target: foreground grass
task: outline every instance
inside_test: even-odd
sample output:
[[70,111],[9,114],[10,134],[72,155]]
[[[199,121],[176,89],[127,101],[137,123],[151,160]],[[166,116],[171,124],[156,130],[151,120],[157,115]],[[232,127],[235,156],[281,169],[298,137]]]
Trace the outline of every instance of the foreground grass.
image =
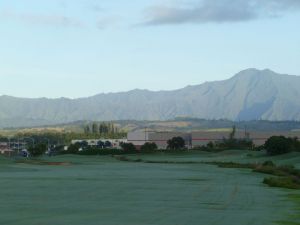
[[[173,163],[130,163],[116,160],[110,156],[104,157],[89,157],[68,155],[24,161],[3,165],[6,169],[0,172],[0,197],[1,201],[0,210],[1,214],[0,224],[11,225],[64,225],[68,224],[77,225],[85,224],[90,225],[195,225],[202,224],[231,225],[235,221],[240,221],[239,225],[250,225],[273,224],[273,220],[281,220],[285,218],[283,212],[279,214],[273,213],[283,207],[283,211],[290,209],[291,205],[288,201],[282,203],[280,197],[282,193],[279,189],[270,191],[258,184],[261,177],[238,170],[222,170],[217,167],[199,163],[187,164]],[[46,162],[72,162],[71,166],[53,165]]]
[[300,225],[300,213],[297,212],[300,212],[300,194],[298,193],[291,193],[293,194],[288,194],[288,199],[295,204],[295,207],[294,212],[289,214],[288,217],[292,219],[293,219],[293,221],[285,220],[281,220],[277,221],[277,224],[280,225]]
[[[160,160],[166,156],[155,157],[145,156],[141,158],[127,157],[119,159],[124,161],[133,162],[173,164],[189,164],[194,165],[203,163],[203,160],[209,160],[206,164],[216,165],[221,168],[235,168],[250,169],[254,172],[259,173],[272,175],[272,177],[264,178],[263,183],[264,183],[271,187],[277,187],[287,189],[283,191],[291,192],[293,194],[288,194],[287,200],[295,204],[295,209],[286,213],[286,219],[276,221],[276,224],[281,225],[300,225],[300,194],[296,194],[293,189],[300,189],[299,180],[300,174],[298,169],[291,166],[283,166],[287,163],[295,163],[299,165],[299,154],[288,154],[280,156],[266,157],[259,153],[242,153],[238,156],[235,151],[229,151],[216,154],[201,154],[201,160],[196,161],[186,161],[186,159],[178,157],[168,156],[175,159],[173,160]],[[278,166],[269,161],[264,161],[269,159],[274,160]],[[215,157],[218,160],[228,160],[226,162],[214,161]],[[234,162],[229,160],[236,160]]]
[[300,189],[300,170],[296,169],[292,166],[277,166],[268,160],[267,162],[266,162],[262,164],[257,164],[247,163],[247,164],[231,162],[208,162],[208,164],[211,164],[216,165],[222,168],[245,168],[252,169],[254,173],[255,172],[273,175],[276,177],[272,177],[264,178],[263,183],[264,183],[272,187],[276,187],[292,189]]
[[[273,162],[269,161],[262,163],[248,163],[226,162],[219,162],[214,161],[210,162],[205,162],[203,163],[215,165],[222,168],[240,168],[251,169],[255,172],[273,175],[278,177],[273,177],[265,178],[262,182],[272,187],[277,187],[293,189],[300,189],[300,171],[292,166],[276,166]],[[190,161],[183,161],[161,160],[150,160],[138,158],[137,159],[128,157],[123,155],[121,156],[116,155],[114,158],[120,161],[139,163],[175,164],[200,164],[204,162]]]
[[[216,154],[203,153],[164,153],[140,155],[128,155],[120,160],[109,156],[88,156],[66,155],[36,159],[22,159],[3,161],[0,172],[0,198],[2,202],[0,224],[11,225],[64,225],[68,224],[77,225],[85,224],[92,225],[136,225],[147,224],[151,225],[200,224],[230,225],[239,220],[239,225],[257,225],[266,224],[271,225],[276,220],[281,225],[287,224],[296,225],[297,218],[284,218],[292,209],[293,205],[287,199],[283,199],[283,195],[286,191],[293,193],[293,191],[274,188],[267,188],[259,183],[263,177],[259,174],[254,174],[249,170],[225,170],[203,163],[204,159],[215,161],[226,158],[235,160],[242,158],[241,163],[220,163],[221,168],[249,168],[257,163],[246,162],[249,158],[256,161],[256,156],[245,157],[246,153],[233,151]],[[71,163],[66,167],[65,162]]]

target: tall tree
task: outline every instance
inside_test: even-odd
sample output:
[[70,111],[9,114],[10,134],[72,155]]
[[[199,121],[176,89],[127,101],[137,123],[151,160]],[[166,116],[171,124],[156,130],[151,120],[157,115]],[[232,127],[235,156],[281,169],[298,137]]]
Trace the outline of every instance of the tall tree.
[[175,150],[182,149],[183,149],[185,145],[185,140],[181,137],[175,137],[167,141],[168,147],[166,148]]
[[90,131],[90,126],[88,123],[84,128],[84,130],[85,134],[89,134],[91,130]]
[[93,134],[97,134],[98,132],[98,124],[94,122],[92,125],[92,132]]

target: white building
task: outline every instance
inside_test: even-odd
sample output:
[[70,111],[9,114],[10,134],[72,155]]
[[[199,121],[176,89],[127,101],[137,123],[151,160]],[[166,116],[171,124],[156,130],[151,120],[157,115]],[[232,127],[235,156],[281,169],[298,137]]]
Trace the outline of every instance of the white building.
[[9,146],[9,144],[5,142],[1,142],[0,145],[0,154],[9,156],[13,155],[14,151],[15,150],[12,150]]
[[121,148],[120,145],[122,143],[126,143],[127,141],[127,139],[83,139],[81,140],[72,140],[71,143],[72,144],[80,143],[85,142],[87,142],[88,146],[94,147],[98,145],[98,141],[99,143],[100,141],[104,143],[106,142],[110,142],[112,146],[110,147],[115,148]]

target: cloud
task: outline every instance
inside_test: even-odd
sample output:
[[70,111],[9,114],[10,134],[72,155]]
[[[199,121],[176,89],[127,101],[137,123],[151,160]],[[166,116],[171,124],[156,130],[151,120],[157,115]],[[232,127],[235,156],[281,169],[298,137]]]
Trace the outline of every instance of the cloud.
[[300,0],[201,0],[187,6],[169,6],[163,5],[150,7],[145,10],[146,20],[142,25],[155,25],[172,24],[195,23],[214,23],[237,22],[253,20],[265,17],[278,17],[288,12],[300,10]]
[[12,11],[3,11],[1,12],[0,13],[0,19],[6,19],[19,21],[31,24],[38,25],[47,26],[68,27],[83,27],[86,25],[81,21],[62,15],[58,15],[50,14],[49,15],[30,13],[16,13]]
[[96,4],[92,4],[94,5],[90,5],[89,7],[92,11],[97,12],[103,12],[104,9],[98,5]]
[[111,27],[115,25],[120,21],[120,17],[116,16],[108,16],[110,17],[105,17],[103,18],[98,20],[97,24],[97,28],[103,30],[101,29],[105,29]]

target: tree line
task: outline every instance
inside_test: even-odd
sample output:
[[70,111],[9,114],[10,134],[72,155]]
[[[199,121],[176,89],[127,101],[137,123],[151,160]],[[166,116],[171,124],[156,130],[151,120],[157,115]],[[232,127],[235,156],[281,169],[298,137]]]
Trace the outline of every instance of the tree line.
[[114,123],[110,122],[91,122],[93,123],[86,124],[84,127],[84,133],[87,135],[92,134],[96,135],[100,135],[102,137],[113,137],[118,136],[119,138],[121,134],[123,137],[126,133],[120,130]]

